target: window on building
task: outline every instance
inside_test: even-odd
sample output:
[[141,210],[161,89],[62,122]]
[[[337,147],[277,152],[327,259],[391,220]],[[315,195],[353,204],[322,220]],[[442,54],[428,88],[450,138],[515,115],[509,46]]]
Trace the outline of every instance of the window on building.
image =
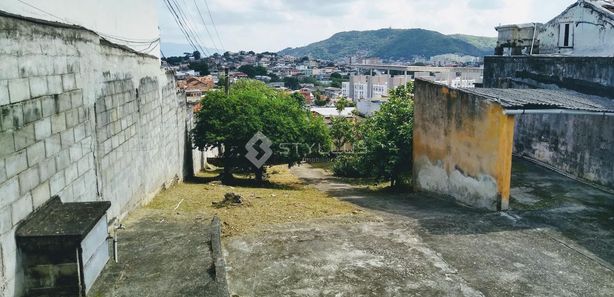
[[559,47],[573,47],[574,45],[574,28],[573,23],[561,23],[560,25],[559,42]]

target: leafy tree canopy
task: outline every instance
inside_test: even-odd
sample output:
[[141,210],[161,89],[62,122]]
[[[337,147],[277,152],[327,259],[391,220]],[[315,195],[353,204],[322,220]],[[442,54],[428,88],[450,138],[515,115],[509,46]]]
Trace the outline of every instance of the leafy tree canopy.
[[[254,173],[257,179],[262,180],[267,166],[277,164],[287,164],[291,166],[301,161],[304,157],[319,151],[329,151],[331,140],[327,127],[321,118],[314,116],[306,110],[291,96],[268,87],[262,82],[251,80],[241,80],[232,85],[228,97],[221,91],[210,91],[201,102],[202,108],[196,115],[196,124],[192,132],[194,146],[201,150],[221,146],[225,147],[223,156],[224,168],[223,180],[227,182],[232,176],[232,172],[239,170],[247,170]],[[245,157],[247,153],[245,146],[257,132],[261,132],[273,142],[272,150],[274,155],[261,168],[257,168]]]
[[[355,127],[356,131],[353,146],[361,148],[361,154],[347,155],[339,158],[334,165],[335,174],[348,174],[376,177],[390,181],[392,186],[398,185],[401,178],[411,172],[412,164],[413,113],[414,108],[413,101],[413,83],[409,82],[406,86],[402,86],[390,91],[390,98],[374,115]],[[332,138],[337,138],[338,134],[334,132]]]
[[198,62],[193,62],[189,64],[188,68],[198,72],[201,74],[199,75],[208,75],[210,74],[209,67],[208,63],[205,61],[196,61]]
[[285,87],[290,88],[288,89],[296,90],[300,89],[300,82],[298,78],[294,77],[285,77],[283,80]]
[[341,151],[347,143],[352,143],[354,140],[354,125],[351,120],[344,117],[339,116],[331,117],[330,133],[336,150]]
[[248,77],[253,78],[257,76],[266,76],[268,72],[266,68],[262,66],[244,65],[243,65],[238,68],[239,71],[244,73],[248,75]]

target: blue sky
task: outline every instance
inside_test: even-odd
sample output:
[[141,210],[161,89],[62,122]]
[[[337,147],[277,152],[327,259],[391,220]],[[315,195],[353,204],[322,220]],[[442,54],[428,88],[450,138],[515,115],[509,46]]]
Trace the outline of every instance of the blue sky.
[[[194,29],[200,37],[202,46],[209,48],[221,48],[228,50],[278,51],[284,48],[301,46],[328,38],[337,32],[355,30],[368,30],[384,28],[421,28],[434,30],[447,34],[457,33],[487,36],[496,36],[495,26],[501,24],[535,22],[546,22],[561,12],[576,0],[207,0],[222,41],[218,41],[205,8],[205,0],[175,0],[182,6]],[[157,0],[160,11],[160,27],[163,44],[187,44],[178,27],[161,0]],[[195,6],[200,8],[205,22],[209,28],[212,38],[208,34]]]

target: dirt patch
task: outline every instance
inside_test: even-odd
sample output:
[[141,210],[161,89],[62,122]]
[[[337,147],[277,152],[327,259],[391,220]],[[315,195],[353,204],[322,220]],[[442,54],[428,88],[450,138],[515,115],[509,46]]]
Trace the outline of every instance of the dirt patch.
[[[201,213],[209,216],[218,215],[223,223],[223,233],[225,237],[257,231],[268,225],[306,220],[330,216],[347,215],[362,215],[362,211],[352,204],[340,201],[305,184],[291,173],[287,166],[276,166],[269,169],[270,174],[268,182],[259,186],[246,176],[239,176],[236,186],[223,185],[218,181],[213,180],[214,173],[204,173],[199,175],[195,182],[179,184],[161,193],[146,207],[150,209],[164,210],[174,214],[191,213]],[[219,203],[227,193],[235,193],[250,203],[231,204],[226,207],[220,207]]]

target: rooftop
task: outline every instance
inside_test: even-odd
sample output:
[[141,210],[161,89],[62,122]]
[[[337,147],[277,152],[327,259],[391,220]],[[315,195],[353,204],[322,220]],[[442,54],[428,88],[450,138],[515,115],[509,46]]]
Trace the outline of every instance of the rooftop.
[[346,117],[352,117],[352,112],[356,109],[353,107],[348,107],[343,110],[340,112],[334,107],[313,107],[312,106],[311,111],[319,114],[325,117],[341,116]]
[[462,89],[463,91],[487,97],[500,104],[506,109],[513,110],[526,109],[524,110],[539,109],[561,109],[592,112],[599,113],[614,113],[614,100],[602,97],[584,94],[572,91],[562,90],[532,89],[506,89],[484,88],[477,88],[473,89]]

